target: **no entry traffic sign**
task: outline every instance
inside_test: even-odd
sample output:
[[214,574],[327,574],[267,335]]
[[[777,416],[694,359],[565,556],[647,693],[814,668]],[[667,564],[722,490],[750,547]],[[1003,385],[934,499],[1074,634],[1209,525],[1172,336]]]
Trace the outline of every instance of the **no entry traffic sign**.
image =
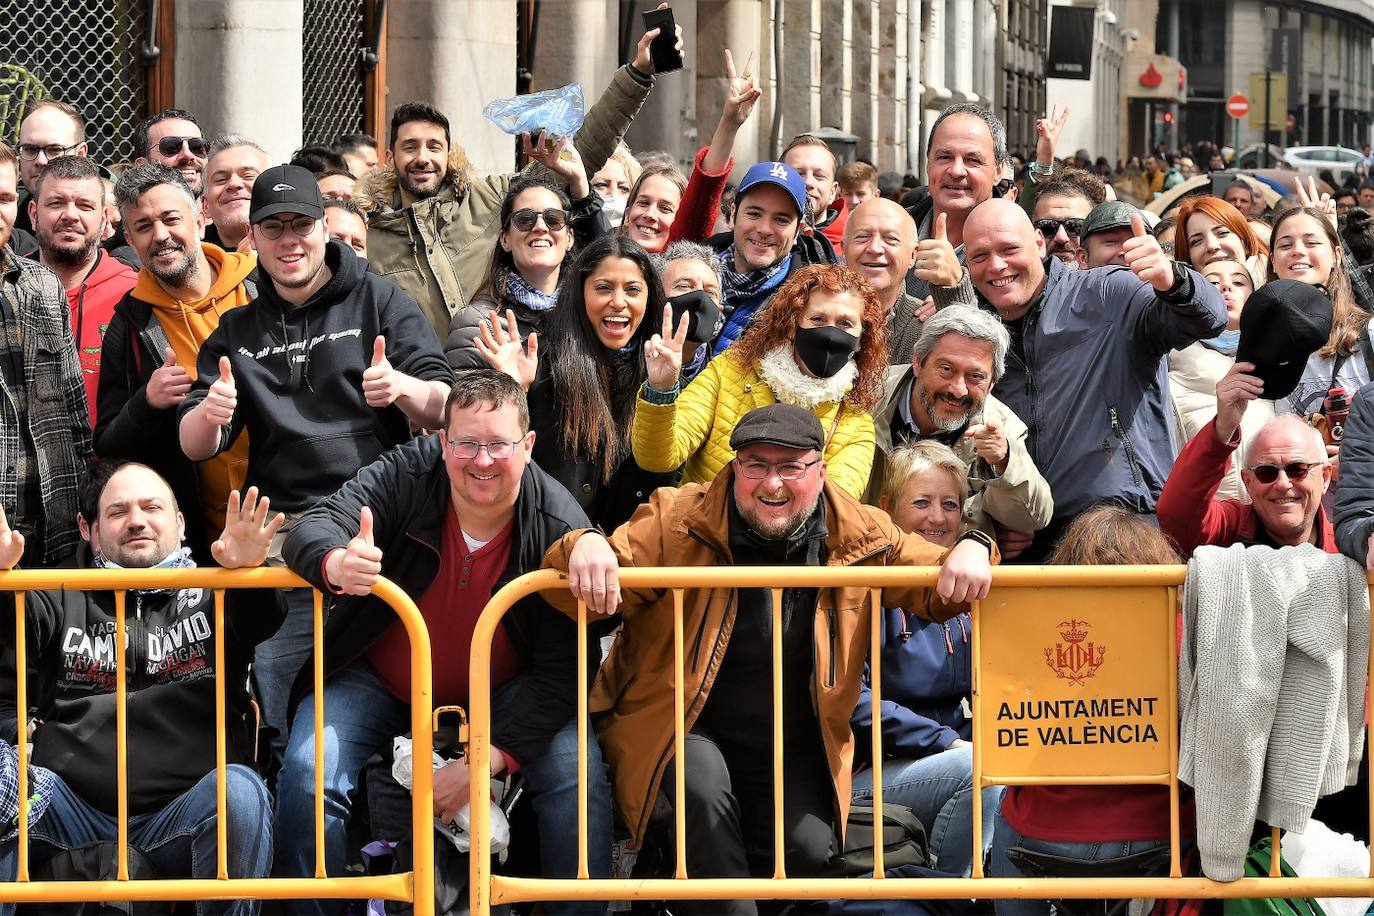
[[1236,93],[1227,100],[1226,107],[1227,113],[1232,117],[1236,119],[1244,118],[1250,112],[1250,105],[1249,100],[1244,94]]

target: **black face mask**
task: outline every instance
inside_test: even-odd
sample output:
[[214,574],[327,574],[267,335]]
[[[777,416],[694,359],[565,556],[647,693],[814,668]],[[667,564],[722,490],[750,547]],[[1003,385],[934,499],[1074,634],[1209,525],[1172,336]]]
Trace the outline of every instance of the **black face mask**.
[[860,346],[860,339],[835,326],[823,326],[797,329],[794,340],[795,351],[805,367],[817,378],[830,378],[840,371],[851,359]]
[[690,315],[687,340],[696,343],[707,343],[713,338],[720,315],[720,310],[713,299],[704,290],[696,290],[676,296],[670,297],[667,301],[672,309],[672,332],[675,333],[683,314]]

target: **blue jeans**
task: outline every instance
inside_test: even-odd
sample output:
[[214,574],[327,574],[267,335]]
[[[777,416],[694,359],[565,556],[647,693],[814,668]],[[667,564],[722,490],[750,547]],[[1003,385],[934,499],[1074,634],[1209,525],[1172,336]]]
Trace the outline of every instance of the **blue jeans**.
[[[989,875],[993,877],[1020,877],[1022,873],[1007,859],[1006,850],[1018,845],[1030,850],[1047,852],[1062,856],[1094,861],[1099,859],[1112,858],[1168,845],[1168,839],[1153,840],[1074,842],[1043,840],[1022,836],[1001,817],[999,811],[991,851]],[[1046,916],[1054,911],[1052,903],[1042,900],[1008,900],[996,900],[996,916]]]
[[299,671],[309,658],[313,647],[313,590],[308,588],[283,590],[286,603],[286,617],[275,633],[256,647],[253,666],[254,689],[261,709],[263,722],[278,731],[271,745],[275,755],[284,754],[287,744],[290,690]]
[[[967,876],[972,872],[972,746],[953,748],[914,760],[888,759],[883,762],[884,802],[908,806],[927,829],[932,867],[951,874]],[[983,790],[982,833],[984,852],[990,844],[995,820],[1004,787],[992,786]],[[855,803],[871,804],[873,797],[872,769],[867,769],[853,776],[852,798]]]
[[[356,789],[367,759],[409,728],[409,706],[393,698],[367,663],[357,662],[331,677],[325,685],[325,809],[326,865],[329,875],[341,875],[346,862],[346,829]],[[576,722],[570,722],[553,738],[543,757],[520,763],[528,794],[538,819],[542,868],[547,877],[575,877],[577,868]],[[312,875],[314,858],[313,825],[314,771],[313,697],[307,695],[297,708],[279,784],[275,829],[277,841],[276,873],[285,876]],[[609,876],[612,821],[610,790],[606,767],[593,733],[588,729],[588,830],[589,872],[592,877]],[[344,911],[345,901],[293,901],[290,912],[306,914]],[[546,913],[603,913],[605,905],[545,905]],[[493,696],[493,720],[500,719],[508,691],[498,687]]]
[[[216,878],[217,870],[216,774],[212,771],[186,792],[160,810],[129,817],[128,842],[142,850],[160,877]],[[230,764],[226,769],[226,800],[228,848],[227,863],[229,877],[243,878],[267,877],[272,864],[271,799],[261,778],[251,768]],[[117,818],[96,809],[81,799],[54,773],[53,792],[47,810],[30,831],[30,858],[31,870],[63,850],[98,842],[115,842],[117,835]],[[261,910],[259,901],[199,901],[195,908],[198,915],[251,916]],[[0,880],[13,881],[17,874],[17,841],[11,840],[0,845]],[[0,910],[6,916],[14,911],[14,904],[4,904]]]

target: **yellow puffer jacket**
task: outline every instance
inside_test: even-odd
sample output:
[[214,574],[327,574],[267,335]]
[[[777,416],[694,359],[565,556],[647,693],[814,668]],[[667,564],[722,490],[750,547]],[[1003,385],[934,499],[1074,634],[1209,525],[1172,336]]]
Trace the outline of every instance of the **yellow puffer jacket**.
[[[777,402],[773,391],[759,374],[757,365],[743,367],[728,351],[710,362],[672,404],[655,405],[639,397],[632,426],[632,446],[635,460],[644,470],[667,473],[685,464],[682,482],[709,484],[735,456],[728,442],[737,422],[751,410]],[[829,480],[861,500],[873,465],[875,444],[874,424],[871,415],[843,402],[830,402],[813,409],[829,439],[824,454]]]

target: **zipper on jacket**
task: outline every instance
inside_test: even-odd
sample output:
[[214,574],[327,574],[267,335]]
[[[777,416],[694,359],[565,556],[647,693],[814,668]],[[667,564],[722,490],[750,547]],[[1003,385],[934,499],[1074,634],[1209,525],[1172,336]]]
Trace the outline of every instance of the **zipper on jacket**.
[[835,685],[836,671],[837,633],[837,615],[833,605],[827,612],[829,631],[829,667],[827,679],[827,687],[832,689]]
[[1144,483],[1143,476],[1138,465],[1133,447],[1125,431],[1120,422],[1116,408],[1109,406],[1108,410],[1110,423],[1113,433],[1121,443],[1135,484],[1140,485]]
[[700,657],[700,653],[703,642],[704,632],[709,614],[710,601],[708,601],[707,607],[698,626],[693,640],[691,670],[694,672],[698,670]]

